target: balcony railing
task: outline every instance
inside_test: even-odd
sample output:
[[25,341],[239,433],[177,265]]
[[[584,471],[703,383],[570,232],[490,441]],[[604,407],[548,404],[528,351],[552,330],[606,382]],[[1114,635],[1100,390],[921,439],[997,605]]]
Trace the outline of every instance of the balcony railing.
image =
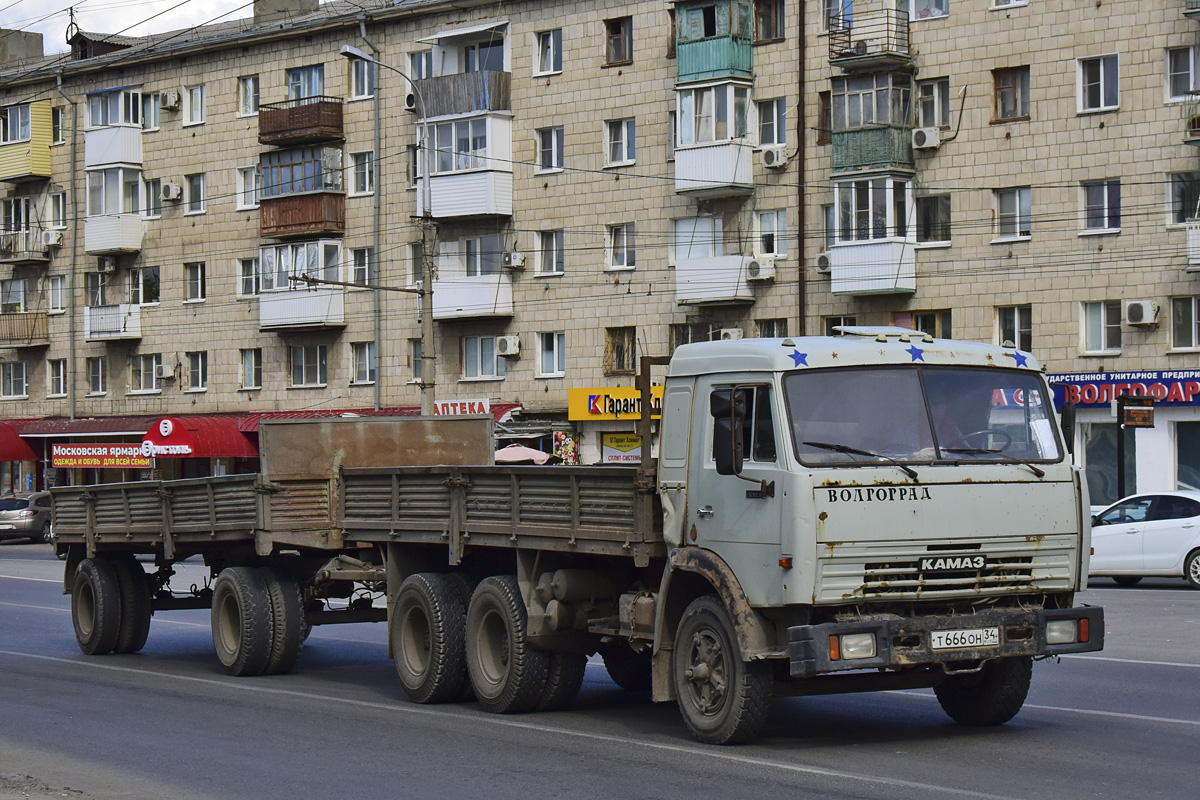
[[689,41],[679,41],[676,46],[678,81],[683,82],[729,77],[751,78],[753,74],[753,48],[748,37],[721,36]]
[[829,251],[831,293],[836,294],[881,294],[912,293],[916,290],[914,248],[909,240],[894,238],[888,239],[839,243],[832,246]]
[[877,127],[832,132],[833,172],[867,169],[913,169],[915,165],[912,144],[912,128],[901,125],[885,125]]
[[[420,93],[420,100],[414,99],[415,109],[422,118],[430,118],[493,111],[511,111],[511,73],[498,71],[477,71],[438,76],[416,80],[416,85]],[[419,106],[422,99],[424,103],[424,110]]]
[[735,140],[698,145],[681,146],[675,150],[675,188],[677,193],[707,197],[718,197],[742,195],[753,192],[754,146],[747,141]]
[[260,199],[260,235],[264,237],[280,238],[331,233],[338,234],[345,232],[345,195],[337,192],[316,192],[303,194]]
[[740,255],[725,255],[697,258],[678,257],[675,268],[676,300],[679,304],[737,304],[754,302],[754,296],[747,281],[747,266],[752,258]]
[[86,341],[136,340],[141,338],[140,321],[140,306],[129,304],[119,304],[115,305],[89,306],[84,308],[84,337]]
[[909,15],[907,11],[892,9],[856,12],[852,15],[830,17],[828,38],[830,63],[848,69],[874,69],[887,66],[910,65],[913,59],[909,36]]
[[344,139],[343,116],[343,101],[339,98],[324,96],[313,96],[305,98],[261,105],[259,110],[258,121],[259,130],[258,137],[260,144],[287,145]]
[[433,319],[438,320],[496,317],[512,317],[513,305],[511,278],[505,271],[493,274],[470,276],[459,276],[435,280],[433,294]]
[[259,330],[284,331],[311,328],[345,327],[344,288],[340,286],[316,286],[312,288],[265,292],[259,295]]
[[48,327],[48,317],[45,311],[32,312],[0,313],[0,347],[16,348],[45,346],[49,344]]
[[0,263],[17,264],[46,264],[50,259],[49,245],[43,238],[43,233],[48,234],[52,241],[61,244],[61,231],[43,231],[40,227],[22,231],[0,233]]

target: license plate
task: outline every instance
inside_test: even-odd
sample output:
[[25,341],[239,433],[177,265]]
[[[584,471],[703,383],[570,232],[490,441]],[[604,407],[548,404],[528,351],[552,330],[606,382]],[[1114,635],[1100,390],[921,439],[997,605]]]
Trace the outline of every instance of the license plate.
[[999,627],[991,627],[987,628],[932,631],[931,647],[936,650],[949,649],[962,649],[999,646]]
[[14,529],[16,525],[9,523],[0,523],[0,529],[9,530]]

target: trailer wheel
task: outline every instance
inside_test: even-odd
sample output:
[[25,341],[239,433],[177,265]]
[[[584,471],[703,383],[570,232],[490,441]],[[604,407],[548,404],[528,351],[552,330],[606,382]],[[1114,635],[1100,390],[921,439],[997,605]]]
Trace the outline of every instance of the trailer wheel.
[[485,710],[494,713],[518,713],[534,709],[541,698],[546,679],[549,659],[546,652],[530,648],[526,639],[527,613],[515,576],[493,576],[483,580],[474,591],[468,610],[466,622],[466,650],[469,675],[477,698]]
[[652,648],[646,647],[639,653],[622,640],[603,644],[599,651],[611,680],[620,687],[629,691],[650,691],[652,683],[651,667],[652,655]]
[[773,679],[764,662],[750,663],[743,661],[728,612],[716,596],[708,595],[694,600],[684,612],[677,629],[672,666],[673,679],[680,709],[685,722],[696,739],[709,744],[736,744],[750,741],[758,735],[767,719],[773,694]]
[[213,641],[218,658],[230,674],[236,676],[251,676],[263,674],[272,653],[273,639],[273,615],[269,593],[261,574],[256,568],[239,566],[223,569],[214,584],[211,615]]
[[566,651],[551,651],[548,658],[547,677],[535,710],[540,711],[557,711],[567,708],[577,696],[581,688],[587,664],[587,657],[581,653]]
[[419,573],[410,576],[403,582],[397,595],[391,628],[391,639],[396,671],[406,695],[414,702],[428,704],[456,701],[460,698],[467,680],[465,648],[465,608],[460,593],[449,576],[435,573]]
[[269,597],[272,621],[271,630],[271,649],[263,674],[285,674],[293,669],[301,652],[304,636],[303,626],[304,620],[299,588],[295,579],[284,570],[270,567],[261,567],[260,572]]
[[111,563],[103,559],[84,558],[75,570],[71,596],[71,611],[76,638],[82,652],[89,655],[102,655],[110,653],[117,644],[120,624],[120,590],[116,574]]
[[152,612],[149,580],[145,571],[134,558],[120,558],[110,561],[116,576],[120,598],[118,633],[113,652],[123,654],[139,652],[145,645],[149,631]]
[[989,662],[977,673],[949,675],[934,688],[938,701],[949,716],[961,724],[973,726],[991,726],[1006,723],[1019,712],[1027,696],[1032,674],[1032,657],[1010,657]]

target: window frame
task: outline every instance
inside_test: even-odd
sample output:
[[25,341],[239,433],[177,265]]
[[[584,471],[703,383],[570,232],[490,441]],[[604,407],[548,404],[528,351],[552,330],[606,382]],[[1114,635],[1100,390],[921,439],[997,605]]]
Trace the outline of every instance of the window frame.
[[[918,245],[937,246],[946,246],[952,244],[952,193],[946,193],[915,195],[914,200],[914,229],[915,239]],[[931,234],[935,234],[944,230],[944,238],[932,238]],[[928,209],[932,213],[925,213]]]
[[628,117],[605,121],[606,159],[605,168],[632,165],[636,163],[636,117]]
[[[1077,58],[1077,113],[1082,114],[1101,113],[1118,110],[1120,106],[1120,67],[1118,53],[1107,53],[1102,55]],[[1088,74],[1089,68],[1094,64],[1098,70],[1094,82]],[[1094,105],[1090,96],[1093,85],[1097,96]]]
[[565,162],[565,127],[560,125],[537,129],[538,164],[537,173],[551,173],[563,171]]
[[377,260],[374,253],[374,248],[369,246],[351,248],[351,283],[371,285],[377,283]]
[[[1193,351],[1200,350],[1200,296],[1196,295],[1171,297],[1171,349],[1178,351]],[[1185,328],[1191,340],[1185,343],[1181,341],[1180,336]],[[1183,313],[1186,304],[1186,319]]]
[[374,194],[376,189],[375,178],[375,165],[374,150],[349,153],[351,178],[351,189],[348,193],[349,196],[369,196]]
[[236,167],[235,174],[235,195],[236,201],[235,210],[242,211],[259,209],[262,187],[261,173],[257,165]]
[[475,382],[502,380],[506,377],[506,358],[499,354],[498,337],[494,335],[467,335],[460,337],[460,373],[459,380]]
[[375,341],[351,342],[351,385],[374,385],[378,379],[378,363],[376,345]]
[[107,394],[107,383],[106,356],[94,356],[86,358],[86,365],[88,376],[88,396],[102,396]]
[[206,172],[188,174],[184,176],[184,215],[201,215],[207,212]]
[[914,95],[914,109],[918,128],[927,128],[936,127],[943,130],[951,128],[950,109],[950,79],[945,77],[920,80],[916,81]]
[[206,262],[202,261],[184,263],[184,303],[196,303],[205,302],[207,298],[206,275]]
[[1118,300],[1105,300],[1101,301],[1085,301],[1080,304],[1081,312],[1081,352],[1085,355],[1114,355],[1122,352],[1122,303]]
[[261,82],[258,74],[240,76],[237,78],[238,94],[237,100],[238,106],[237,117],[258,116],[261,103],[260,96]]
[[636,222],[625,222],[606,225],[605,269],[609,271],[627,271],[636,269]]
[[[1119,179],[1109,179],[1096,181],[1086,181],[1080,184],[1081,196],[1082,230],[1080,235],[1091,235],[1119,233],[1121,228],[1121,183]],[[1093,201],[1093,192],[1098,189],[1103,194],[1098,203]],[[1097,213],[1103,223],[1099,225],[1091,224]]]
[[[565,274],[565,229],[555,229],[553,230],[538,231],[538,265],[537,276],[561,276]],[[555,269],[547,269],[546,264],[552,259]]]
[[377,65],[369,60],[353,57],[350,59],[349,78],[349,97],[350,101],[370,99],[374,97],[377,90]]
[[185,127],[204,124],[206,120],[206,102],[207,96],[206,83],[183,86],[182,99],[182,118],[181,125]]
[[68,392],[68,379],[67,358],[47,359],[47,397],[65,397]]
[[[992,124],[998,124],[1031,120],[1031,73],[1029,65],[992,70],[993,82],[993,95]],[[1004,116],[1003,97],[1005,92],[1012,92],[1012,115]],[[1011,78],[1011,86],[1001,84]]]
[[[1032,237],[1032,198],[1030,186],[1019,186],[993,190],[995,222],[994,242],[1026,241]],[[1012,214],[1002,209],[1010,196],[1015,198],[1016,206]],[[1005,229],[1008,219],[1014,220],[1016,232],[1006,234]]]
[[[262,390],[262,348],[241,348],[239,362],[240,366],[239,373],[239,390]],[[246,379],[249,374],[249,383]]]
[[676,139],[677,149],[716,144],[748,139],[757,122],[752,118],[756,112],[750,85],[741,82],[724,81],[677,89],[675,93],[678,129]]
[[150,132],[159,131],[161,124],[161,92],[143,92],[141,97],[142,107],[141,112],[142,120],[141,125],[143,132]]
[[162,182],[160,178],[146,178],[143,174],[143,190],[146,201],[144,205],[143,216],[147,219],[162,219]]
[[604,19],[604,38],[605,56],[604,67],[619,66],[632,63],[634,55],[634,49],[632,16],[624,16]]
[[[563,70],[562,28],[534,32],[534,55],[533,76],[543,76],[561,74]],[[549,70],[544,67],[549,56]]]
[[838,243],[896,240],[907,240],[909,235],[907,210],[912,200],[912,182],[892,175],[874,175],[876,176],[834,181],[834,190]]
[[[754,217],[755,231],[755,255],[770,257],[776,259],[788,258],[788,242],[787,209],[782,209],[766,209],[756,212]],[[772,241],[771,246],[767,248],[766,239],[769,235]],[[764,224],[769,218],[770,224]]]
[[[310,101],[324,94],[325,82],[324,64],[320,63],[288,68],[285,71],[285,84],[288,101]],[[300,95],[302,91],[307,93]]]
[[[539,331],[537,335],[538,347],[538,359],[536,367],[536,378],[563,378],[566,374],[566,348],[565,331]],[[548,371],[544,369],[547,363],[547,354],[554,369]]]
[[[997,345],[1004,346],[1005,341],[1013,341],[1013,347],[1018,350],[1026,352],[1032,351],[1033,346],[1032,315],[1032,304],[1015,304],[996,307]],[[1012,332],[1012,339],[1006,338],[1005,332]]]
[[[296,345],[290,346],[288,351],[290,366],[291,388],[325,388],[328,384],[328,354],[327,345],[319,344],[315,345]],[[316,378],[315,382],[306,379],[311,378]],[[297,355],[301,356],[298,363]],[[310,370],[316,374],[310,375]],[[312,359],[310,364],[310,354]]]
[[[136,354],[130,357],[129,364],[129,394],[145,394],[160,393],[162,389],[161,380],[158,376],[158,370],[162,365],[162,353]],[[150,380],[147,385],[147,376]],[[135,375],[137,380],[135,385]]]
[[189,351],[184,354],[188,364],[188,385],[184,392],[197,393],[206,392],[208,388],[208,368],[209,364],[208,351]]
[[[765,100],[757,101],[758,135],[758,146],[787,145],[786,136],[787,132],[786,117],[786,97],[779,97]],[[771,132],[768,136],[768,126]]]
[[603,371],[606,376],[623,375],[632,375],[636,373],[637,365],[637,331],[636,326],[605,327],[605,343],[603,357]]
[[29,398],[29,368],[24,359],[0,364],[0,398],[7,400],[20,400]]
[[47,314],[61,314],[67,311],[67,284],[65,275],[56,275],[47,277]]
[[[754,0],[753,19],[753,44],[761,44],[780,41],[786,39],[786,16],[784,0]],[[764,30],[763,20],[770,21],[769,30]]]
[[[159,305],[161,301],[161,268],[157,266],[146,266],[144,267],[133,267],[128,270],[129,280],[129,301],[131,305],[144,306]],[[153,294],[154,300],[145,299],[149,294]]]
[[261,294],[262,288],[260,261],[258,257],[250,257],[237,259],[238,278],[237,285],[237,296],[242,298],[255,297]]
[[[949,16],[949,0],[910,0],[909,5],[910,21],[921,21],[939,19],[943,19]],[[924,3],[926,8],[919,10],[918,5]],[[924,16],[920,15],[922,11],[929,11]],[[941,4],[942,8],[936,8],[936,6]]]

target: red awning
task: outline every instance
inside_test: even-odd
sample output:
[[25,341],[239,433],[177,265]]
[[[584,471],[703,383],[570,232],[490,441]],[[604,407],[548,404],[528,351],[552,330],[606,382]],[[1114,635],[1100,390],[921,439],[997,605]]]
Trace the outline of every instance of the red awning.
[[28,443],[23,440],[13,426],[5,423],[0,423],[0,462],[37,461],[38,456]]
[[162,416],[146,432],[142,444],[143,454],[161,458],[257,458],[259,454],[255,443],[239,429],[240,416]]

